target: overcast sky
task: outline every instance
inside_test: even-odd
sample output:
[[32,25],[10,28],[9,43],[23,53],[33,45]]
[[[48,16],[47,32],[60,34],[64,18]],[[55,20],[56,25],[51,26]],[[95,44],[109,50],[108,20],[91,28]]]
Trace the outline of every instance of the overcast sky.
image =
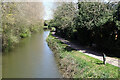
[[43,2],[45,12],[44,19],[45,20],[52,19],[53,14],[53,10],[55,7],[55,3],[53,2]]

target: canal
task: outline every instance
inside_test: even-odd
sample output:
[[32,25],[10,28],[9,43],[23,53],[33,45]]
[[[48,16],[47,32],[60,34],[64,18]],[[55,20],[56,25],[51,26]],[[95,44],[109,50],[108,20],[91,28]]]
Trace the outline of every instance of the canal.
[[5,78],[60,78],[61,76],[61,74],[60,74],[58,69],[56,59],[55,61],[54,55],[51,50],[48,46],[46,40],[47,36],[49,35],[49,31],[42,31],[42,32],[35,34],[34,34],[30,37],[24,39],[18,44],[16,46],[13,50],[7,53],[3,53],[2,56],[2,77]]

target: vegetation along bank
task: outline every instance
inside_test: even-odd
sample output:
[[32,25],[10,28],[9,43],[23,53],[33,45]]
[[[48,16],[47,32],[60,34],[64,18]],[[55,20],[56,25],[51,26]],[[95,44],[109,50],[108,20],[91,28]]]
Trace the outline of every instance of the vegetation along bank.
[[42,3],[32,2],[27,3],[25,2],[18,2],[20,3],[12,2],[0,2],[1,10],[2,12],[0,14],[2,18],[2,24],[0,25],[0,29],[2,29],[2,50],[5,51],[9,51],[10,49],[15,47],[15,44],[19,43],[19,41],[23,38],[31,36],[31,34],[35,32],[40,32],[38,31],[42,30],[44,24],[43,22],[44,8]]
[[99,60],[86,55],[78,51],[71,48],[66,44],[62,43],[59,39],[56,38],[51,35],[49,35],[47,39],[48,44],[49,46],[52,50],[55,56],[58,61],[58,63],[59,69],[63,76],[63,77],[68,78],[118,78],[118,70],[119,68],[114,66],[107,63],[106,65],[102,64],[103,62]]

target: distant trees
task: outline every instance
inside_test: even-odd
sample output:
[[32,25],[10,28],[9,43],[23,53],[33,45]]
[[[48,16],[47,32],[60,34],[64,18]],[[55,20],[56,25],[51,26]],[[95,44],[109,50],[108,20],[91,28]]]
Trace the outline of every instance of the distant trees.
[[43,22],[44,8],[42,4],[43,3],[38,3],[26,2],[22,2],[18,3],[14,2],[1,2],[2,19],[3,34],[2,37],[3,40],[2,41],[3,50],[9,50],[12,46],[13,48],[14,44],[18,43],[20,39],[31,35],[32,32],[39,31],[42,26],[43,26]]
[[[57,34],[58,34],[66,38],[67,38],[79,41],[79,43],[84,44],[82,45],[87,45],[92,46],[93,43],[97,45],[98,48],[104,52],[109,53],[114,53],[118,54],[118,52],[120,49],[120,48],[117,47],[120,47],[119,28],[120,28],[119,24],[120,22],[119,18],[120,8],[120,3],[116,4],[112,3],[96,2],[78,2],[77,4],[73,3],[63,3],[62,5],[58,6],[56,10],[55,9],[54,18],[55,19],[51,20],[51,26],[55,26],[57,30]],[[76,8],[76,5],[78,5],[78,8]]]

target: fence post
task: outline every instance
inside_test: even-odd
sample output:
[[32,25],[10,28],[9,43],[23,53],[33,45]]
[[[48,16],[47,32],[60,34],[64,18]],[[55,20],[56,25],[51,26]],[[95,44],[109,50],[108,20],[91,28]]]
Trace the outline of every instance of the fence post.
[[103,64],[106,64],[106,56],[103,52]]

